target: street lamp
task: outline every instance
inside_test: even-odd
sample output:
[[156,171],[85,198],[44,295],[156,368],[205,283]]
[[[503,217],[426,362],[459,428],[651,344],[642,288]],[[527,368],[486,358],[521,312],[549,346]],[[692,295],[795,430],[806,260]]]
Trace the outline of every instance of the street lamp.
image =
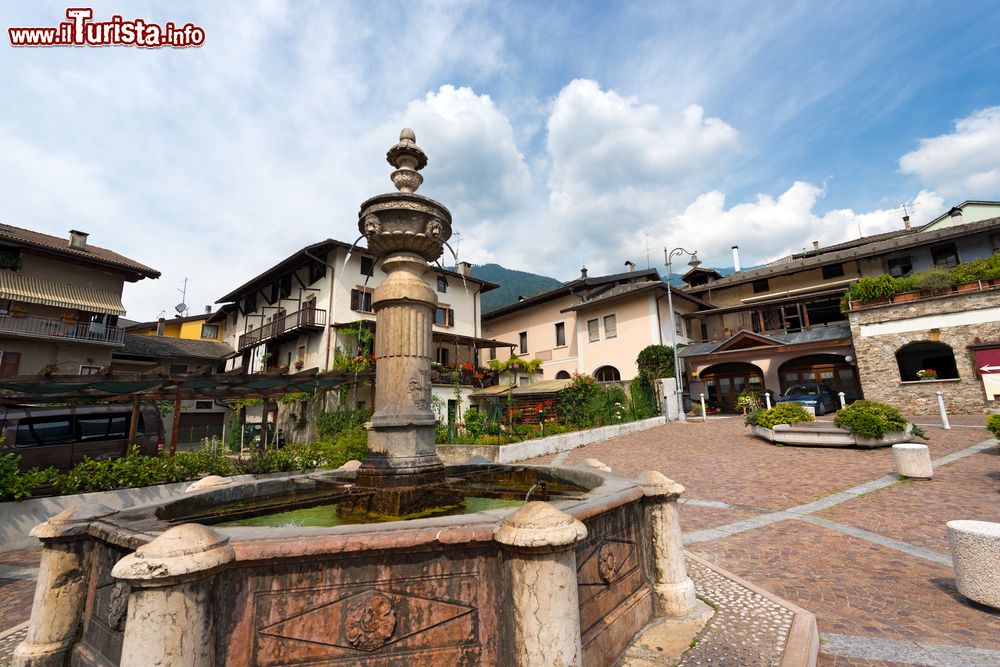
[[672,258],[683,255],[688,255],[692,258],[687,265],[695,269],[702,263],[697,257],[697,251],[691,252],[679,247],[668,252],[666,246],[664,249],[667,272],[668,302],[669,315],[671,324],[671,338],[675,368],[678,416],[678,421],[686,421],[686,417],[683,402],[683,386],[681,370],[679,362],[677,344],[677,323],[675,319],[675,313],[672,306]]

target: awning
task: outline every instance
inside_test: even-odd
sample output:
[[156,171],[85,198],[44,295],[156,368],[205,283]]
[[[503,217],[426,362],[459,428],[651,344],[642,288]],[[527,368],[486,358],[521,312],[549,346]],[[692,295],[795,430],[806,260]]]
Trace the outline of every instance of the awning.
[[123,316],[126,312],[121,300],[121,295],[113,292],[57,282],[28,276],[10,271],[0,271],[0,299],[4,299],[112,315]]

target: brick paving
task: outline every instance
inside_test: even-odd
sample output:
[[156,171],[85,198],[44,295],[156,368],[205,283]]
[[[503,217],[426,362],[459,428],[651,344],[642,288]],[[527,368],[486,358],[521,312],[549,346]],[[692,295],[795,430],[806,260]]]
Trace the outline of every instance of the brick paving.
[[[722,534],[688,546],[691,551],[815,613],[821,634],[920,642],[962,650],[1000,650],[1000,613],[968,602],[955,590],[952,568],[929,559],[801,520],[776,516],[777,521],[731,535]],[[646,469],[657,469],[686,487],[686,499],[727,503],[732,509],[692,504],[680,505],[682,526],[687,534],[789,509],[894,473],[891,448],[872,450],[776,447],[753,438],[737,418],[665,426],[580,448],[565,456],[565,464],[581,463],[586,458],[598,458],[620,474],[632,476]],[[816,516],[931,552],[949,554],[944,522],[957,517],[1000,521],[1000,458],[995,447],[937,468],[933,482],[898,482],[818,512]],[[930,438],[927,444],[934,459],[968,448],[989,438],[980,416],[952,418],[953,430],[941,430],[937,416],[916,417]],[[899,667],[918,663],[856,658],[824,653],[821,647],[820,667]],[[549,456],[531,462],[548,463],[555,457]]]
[[[942,553],[949,553],[946,522],[953,519],[973,519],[1000,522],[1000,454],[996,449],[979,453],[953,463],[937,468],[932,481],[910,481],[890,487],[819,513],[821,517],[861,528],[924,548]],[[913,507],[920,507],[920,512],[912,512]]]

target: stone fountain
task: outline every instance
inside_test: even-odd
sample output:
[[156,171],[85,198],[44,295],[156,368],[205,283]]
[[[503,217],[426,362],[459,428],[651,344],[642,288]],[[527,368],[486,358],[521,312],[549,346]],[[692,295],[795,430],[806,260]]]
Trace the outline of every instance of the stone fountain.
[[444,243],[451,237],[451,213],[440,203],[415,193],[424,180],[419,171],[427,165],[427,156],[415,142],[414,131],[408,128],[401,131],[398,143],[388,150],[387,161],[395,168],[390,177],[398,192],[375,196],[362,203],[359,215],[359,230],[366,237],[369,251],[379,257],[386,279],[375,289],[372,302],[376,318],[375,353],[377,359],[375,403],[368,440],[369,452],[357,473],[355,508],[382,515],[399,516],[457,503],[461,498],[445,484],[445,468],[435,452],[436,417],[431,409],[432,328],[438,299],[425,280],[429,263],[441,257]]
[[[688,617],[699,604],[686,569],[676,504],[683,488],[653,470],[630,480],[601,467],[471,464],[443,466],[435,452],[435,419],[430,407],[431,334],[436,295],[425,283],[428,262],[438,258],[451,232],[451,216],[444,206],[416,193],[427,158],[408,129],[387,155],[398,192],[373,197],[362,204],[358,224],[388,277],[375,291],[377,376],[375,410],[370,423],[369,453],[358,468],[199,481],[173,499],[118,511],[94,504],[72,507],[31,531],[43,543],[40,570],[27,636],[15,652],[13,667],[110,666],[210,667],[216,665],[287,667],[294,665],[502,665],[611,666],[639,633],[656,619]],[[300,511],[320,516],[320,523],[305,522]]]

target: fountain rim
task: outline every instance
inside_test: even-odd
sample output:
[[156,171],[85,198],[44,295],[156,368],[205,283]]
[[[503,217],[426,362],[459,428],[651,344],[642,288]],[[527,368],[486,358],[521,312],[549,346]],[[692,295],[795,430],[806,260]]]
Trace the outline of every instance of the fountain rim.
[[[202,523],[230,539],[239,560],[283,557],[291,555],[315,555],[393,549],[404,545],[410,548],[433,548],[442,544],[483,543],[493,542],[493,533],[503,520],[520,509],[522,505],[503,509],[492,509],[469,514],[425,517],[416,519],[322,527],[221,526]],[[210,488],[130,508],[100,519],[90,525],[88,532],[93,538],[133,550],[151,541],[170,528],[187,523],[182,515],[175,518],[160,518],[157,511],[181,502],[239,500],[232,495],[242,490],[251,492],[246,498],[276,495],[298,484],[308,487],[311,482],[319,485],[333,478],[346,479],[353,476],[353,472],[331,470],[292,474],[274,473],[245,480],[223,487]],[[463,464],[446,468],[535,468],[545,470],[589,488],[581,497],[550,500],[554,507],[582,521],[620,506],[643,499],[644,493],[637,480],[595,470],[566,466],[491,463],[487,464]]]
[[[436,209],[441,215],[442,220],[450,225],[452,222],[452,216],[450,210],[443,204],[432,198],[414,193],[408,193],[397,192],[393,193],[385,193],[373,196],[365,200],[360,206],[358,214],[359,220],[363,219],[374,205],[387,202],[392,202],[407,201],[421,204]],[[390,207],[380,208],[379,211],[393,210]],[[398,210],[407,210],[405,206]]]

